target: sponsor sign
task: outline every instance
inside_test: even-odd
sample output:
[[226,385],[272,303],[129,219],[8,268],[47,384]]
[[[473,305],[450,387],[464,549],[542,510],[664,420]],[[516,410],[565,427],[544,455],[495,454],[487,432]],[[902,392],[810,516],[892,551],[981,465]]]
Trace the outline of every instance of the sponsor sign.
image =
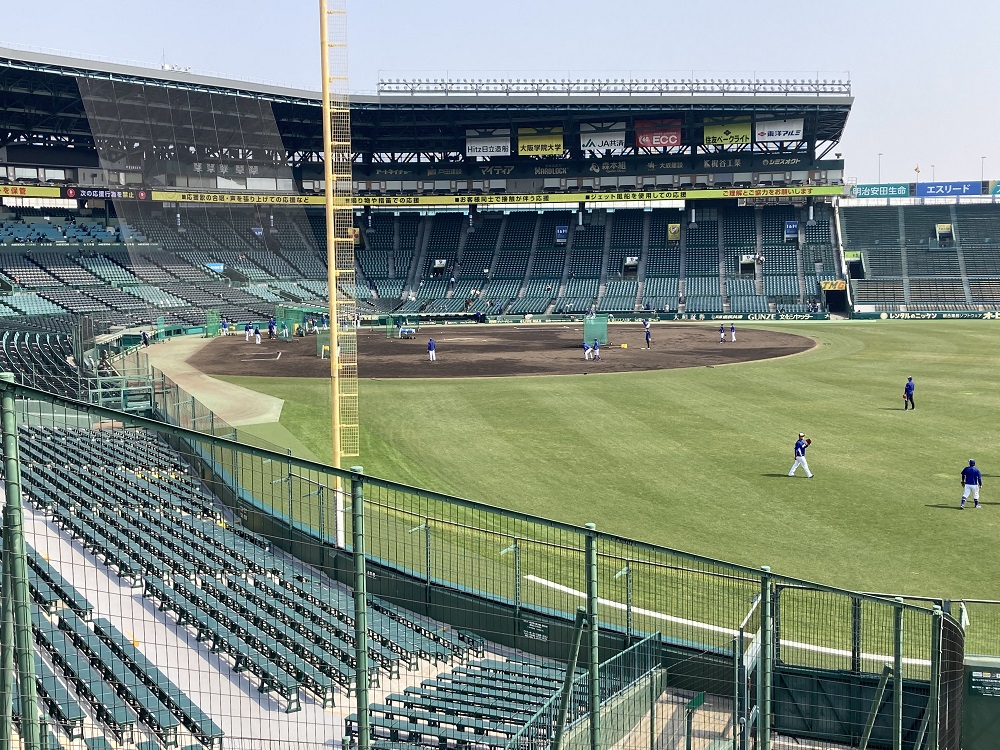
[[988,697],[995,697],[1000,698],[1000,671],[970,671],[969,690],[970,694]]
[[798,221],[785,221],[784,226],[784,238],[786,242],[797,240],[799,231],[798,225]]
[[581,150],[601,151],[606,150],[622,151],[625,147],[625,130],[620,131],[585,133],[581,131],[580,138],[580,146]]
[[555,245],[566,245],[568,241],[569,226],[555,226]]
[[681,223],[671,223],[667,225],[667,241],[679,241],[681,232]]
[[509,136],[507,137],[466,137],[465,158],[511,156],[511,140]]
[[580,128],[580,150],[600,151],[611,150],[620,152],[625,149],[626,127],[625,122],[609,122],[605,123],[581,123]]
[[825,291],[846,291],[846,281],[842,280],[826,280],[820,282],[821,289]]
[[978,181],[971,181],[967,182],[940,182],[916,183],[916,195],[919,197],[941,197],[971,195],[980,195],[982,191],[982,184]]
[[1000,194],[1000,181],[995,180],[991,180],[989,183],[989,193],[992,195],[996,195]]
[[435,259],[433,262],[433,268],[438,269],[444,269],[447,265],[447,261],[444,259]]
[[859,250],[844,250],[844,256],[845,260],[856,260],[860,261],[862,257],[862,252]]
[[628,267],[637,266],[639,262],[639,256],[626,256],[624,261],[624,265]]
[[560,127],[547,132],[540,132],[533,128],[518,128],[518,155],[526,155],[533,156],[562,154],[564,150],[563,141],[563,135]]
[[936,233],[940,235],[941,234],[952,234],[952,224],[948,223],[940,223],[935,225]]
[[910,188],[909,184],[903,183],[892,183],[888,184],[858,184],[850,186],[850,196],[856,198],[878,198],[901,197],[909,197],[910,193]]
[[224,269],[224,264],[216,262],[210,262],[204,264],[206,268],[214,272],[219,274],[223,273]]
[[636,146],[640,148],[655,149],[680,146],[682,138],[682,120],[666,119],[659,120],[636,120],[635,127]]
[[751,133],[752,129],[750,121],[728,121],[706,120],[704,124],[704,130],[703,145],[726,145],[749,144],[751,140]]
[[803,140],[804,124],[804,119],[784,119],[758,122],[754,132],[756,142],[767,142],[798,141]]
[[56,187],[40,187],[9,185],[0,185],[0,197],[46,197],[53,198],[66,197],[61,194],[60,188]]

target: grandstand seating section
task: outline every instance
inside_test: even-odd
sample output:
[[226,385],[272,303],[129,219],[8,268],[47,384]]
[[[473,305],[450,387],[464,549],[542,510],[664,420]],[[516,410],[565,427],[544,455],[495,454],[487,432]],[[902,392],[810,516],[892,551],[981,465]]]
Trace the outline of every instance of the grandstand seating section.
[[[696,228],[684,212],[666,209],[591,210],[581,225],[572,211],[482,211],[470,229],[467,212],[374,212],[357,220],[363,238],[357,249],[358,282],[352,291],[364,312],[509,313],[669,310],[700,312],[760,312],[795,308],[821,298],[820,279],[844,279],[836,246],[862,253],[864,276],[850,280],[855,303],[887,309],[974,309],[995,307],[1000,266],[1000,212],[988,204],[841,207],[816,204],[814,223],[807,224],[805,208],[776,205],[749,207],[717,206],[698,209]],[[147,325],[162,316],[173,325],[200,325],[209,309],[236,320],[265,318],[281,302],[320,302],[327,294],[323,213],[312,209],[277,210],[196,208],[182,210],[179,228],[175,215],[142,206],[117,219],[9,208],[0,226],[0,297],[0,319],[21,315],[90,314],[105,327]],[[740,259],[761,251],[766,261],[753,274],[741,274]],[[940,247],[934,225],[953,224],[955,240]],[[801,243],[784,241],[784,222],[799,220]],[[556,245],[555,227],[570,227],[567,245]],[[681,225],[681,236],[667,237],[669,224]],[[626,268],[625,258],[639,259]]]
[[[21,426],[22,480],[27,504],[98,562],[140,591],[146,607],[158,609],[191,646],[216,655],[219,670],[250,675],[263,692],[278,695],[286,712],[296,712],[306,699],[327,708],[352,691],[354,604],[351,592],[272,548],[270,541],[235,523],[219,524],[227,513],[204,488],[184,457],[151,434],[145,432]],[[39,693],[48,726],[72,741],[102,736],[144,747],[223,748],[223,730],[118,629],[96,611],[53,562],[30,547],[27,551],[36,640],[42,648],[37,663]],[[413,722],[446,704],[464,718],[441,720],[436,727],[413,728],[429,737],[453,739],[468,728],[481,737],[472,744],[495,746],[489,735],[511,736],[512,727],[499,728],[495,719],[508,703],[523,706],[512,717],[522,725],[563,680],[558,666],[487,659],[482,638],[446,628],[373,595],[368,616],[371,685],[400,678],[422,664],[454,663],[451,673],[388,696],[372,710],[376,735],[392,734],[392,726],[374,718],[393,715],[382,710],[393,702]],[[507,695],[504,705],[486,709],[468,694],[490,682]],[[82,474],[65,471],[68,464],[88,467]],[[156,742],[138,740],[143,735],[155,736]],[[357,723],[348,717],[346,731]]]

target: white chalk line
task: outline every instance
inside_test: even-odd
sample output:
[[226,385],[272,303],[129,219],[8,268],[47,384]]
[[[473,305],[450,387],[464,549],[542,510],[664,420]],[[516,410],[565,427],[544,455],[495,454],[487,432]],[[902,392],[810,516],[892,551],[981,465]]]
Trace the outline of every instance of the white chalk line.
[[[740,631],[664,614],[633,606],[632,613],[663,621],[698,629],[725,634],[734,637],[738,635]],[[850,651],[782,639],[780,643],[783,648],[790,648],[836,656],[851,657]],[[568,594],[577,598],[586,599],[586,593],[533,575],[526,575],[525,580]],[[860,659],[880,663],[893,662],[893,656],[862,653]],[[598,597],[599,605],[623,611],[628,609],[626,604],[605,599]],[[930,660],[917,659],[903,657],[903,664],[930,667]],[[744,636],[752,640],[755,636],[749,633]]]
[[249,358],[244,358],[239,361],[244,362],[267,361],[275,361],[279,360],[282,352],[280,351],[273,355],[269,353],[264,355],[256,355]]

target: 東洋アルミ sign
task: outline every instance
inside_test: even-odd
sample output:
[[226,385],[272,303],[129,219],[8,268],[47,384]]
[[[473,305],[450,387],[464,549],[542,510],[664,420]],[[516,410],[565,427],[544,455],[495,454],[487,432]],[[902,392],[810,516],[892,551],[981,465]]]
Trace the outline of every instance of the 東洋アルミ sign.
[[804,124],[804,119],[786,119],[782,120],[759,121],[755,129],[755,142],[772,142],[795,141],[803,140]]

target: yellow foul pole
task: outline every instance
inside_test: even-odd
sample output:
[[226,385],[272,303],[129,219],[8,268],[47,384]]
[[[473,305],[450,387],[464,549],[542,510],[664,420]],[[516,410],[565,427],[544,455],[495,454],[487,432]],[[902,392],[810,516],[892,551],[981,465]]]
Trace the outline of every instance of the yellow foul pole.
[[[353,185],[349,98],[347,69],[346,0],[320,0],[321,57],[326,231],[330,321],[331,398],[333,465],[339,468],[343,457],[359,455],[359,443],[357,364],[357,338],[355,324],[354,247],[353,208],[351,202]],[[343,496],[339,485],[337,489],[336,538],[339,546],[345,546],[345,523]]]

